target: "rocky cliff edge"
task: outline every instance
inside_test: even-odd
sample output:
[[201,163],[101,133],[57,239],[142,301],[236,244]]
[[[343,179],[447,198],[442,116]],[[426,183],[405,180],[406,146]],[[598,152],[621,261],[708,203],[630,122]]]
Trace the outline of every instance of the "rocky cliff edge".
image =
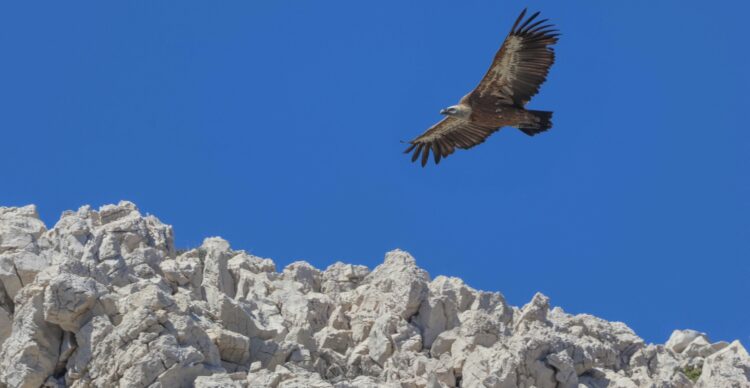
[[66,212],[50,231],[39,218],[35,207],[0,208],[0,387],[431,387],[750,387],[750,357],[740,341],[711,343],[705,334],[689,330],[676,330],[665,345],[647,344],[623,323],[606,321],[592,316],[567,314],[540,293],[522,308],[508,305],[500,293],[475,290],[459,279],[439,276],[432,280],[405,251],[387,252],[384,263],[371,270],[363,266],[337,263],[321,271],[304,262],[294,262],[278,272],[273,261],[235,250],[222,238],[207,238],[200,247],[184,252],[175,252],[172,229],[153,216],[143,216],[130,201],[94,209],[88,206]]

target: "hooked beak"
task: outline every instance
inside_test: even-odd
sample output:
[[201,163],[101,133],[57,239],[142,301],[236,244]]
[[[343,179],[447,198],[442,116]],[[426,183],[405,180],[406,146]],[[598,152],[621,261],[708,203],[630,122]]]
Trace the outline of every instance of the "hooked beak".
[[445,115],[448,113],[447,109],[441,109],[440,112],[440,114]]

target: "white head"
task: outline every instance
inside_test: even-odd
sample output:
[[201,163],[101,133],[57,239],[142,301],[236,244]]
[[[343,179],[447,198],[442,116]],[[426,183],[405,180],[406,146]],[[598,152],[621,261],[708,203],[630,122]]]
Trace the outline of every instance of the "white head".
[[471,114],[471,109],[468,105],[459,104],[461,105],[456,105],[445,108],[440,111],[440,114],[464,119],[468,119]]

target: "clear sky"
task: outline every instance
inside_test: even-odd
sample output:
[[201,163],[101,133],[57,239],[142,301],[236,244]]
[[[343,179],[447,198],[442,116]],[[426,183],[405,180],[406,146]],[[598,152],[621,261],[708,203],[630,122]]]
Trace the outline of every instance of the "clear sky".
[[[746,24],[750,3],[738,1],[402,1],[321,1],[257,0],[250,1],[4,2],[0,5],[0,205],[35,204],[50,228],[63,210],[130,200],[175,228],[178,247],[196,247],[205,236],[222,235],[236,247],[284,264],[301,258],[323,268],[337,260],[376,266],[387,251],[398,247],[410,251],[430,274],[458,276],[476,288],[501,291],[512,304],[523,305],[539,290],[567,311],[623,321],[648,341],[664,342],[675,327],[706,331],[714,340],[738,338],[750,346],[750,195],[749,60]],[[541,11],[562,29],[557,62],[530,108],[555,111],[553,129],[532,139],[509,127],[470,151],[458,151],[436,167],[411,164],[399,140],[409,140],[440,119],[439,112],[476,86],[521,8]]]

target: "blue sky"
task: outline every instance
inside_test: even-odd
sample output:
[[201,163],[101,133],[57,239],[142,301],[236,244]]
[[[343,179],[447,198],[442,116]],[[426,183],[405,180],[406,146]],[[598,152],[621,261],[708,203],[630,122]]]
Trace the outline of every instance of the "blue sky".
[[[129,199],[175,228],[178,247],[196,246],[207,236],[222,235],[234,246],[285,264],[301,258],[323,268],[337,260],[377,266],[386,251],[399,247],[410,251],[431,274],[458,276],[476,288],[501,291],[512,304],[523,305],[539,290],[571,313],[583,312],[625,322],[648,341],[663,342],[675,327],[705,331],[714,339],[749,341],[747,297],[750,293],[750,148],[746,17],[750,5],[736,1],[625,1],[379,1],[375,2],[261,0],[209,2],[4,2],[0,7],[0,129],[0,205],[36,204],[50,228],[63,210]],[[528,108],[555,111],[553,130],[532,139],[513,129],[502,130],[474,150],[457,152],[437,166],[419,167],[402,154],[403,144],[440,119],[438,110],[454,103],[477,84],[519,11],[526,6],[552,19],[563,32],[551,76]]]

